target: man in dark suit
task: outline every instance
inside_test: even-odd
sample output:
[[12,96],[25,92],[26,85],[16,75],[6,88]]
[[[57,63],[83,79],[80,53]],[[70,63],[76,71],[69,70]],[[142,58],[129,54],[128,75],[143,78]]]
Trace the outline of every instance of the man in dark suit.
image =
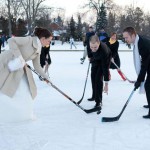
[[141,85],[141,83],[145,80],[145,76],[147,75],[146,80],[144,87],[145,87],[146,96],[148,104],[149,111],[147,115],[143,116],[143,118],[147,118],[150,119],[150,40],[139,35],[138,35],[133,27],[128,27],[123,30],[123,37],[124,37],[126,42],[129,44],[133,43],[134,45],[133,53],[134,57],[134,61],[135,69],[138,75],[137,80],[135,83],[135,89],[138,89]]
[[[109,68],[111,60],[111,51],[107,46],[105,43],[101,42],[100,41],[98,36],[97,35],[93,35],[95,36],[92,36],[89,42],[90,43],[90,47],[92,56],[92,58],[90,58],[90,60],[92,63],[91,73],[92,85],[92,93],[93,91],[92,97],[95,101],[96,103],[95,107],[100,107],[101,109],[102,99],[102,95],[103,91],[108,94],[108,90],[109,72]],[[105,82],[104,87],[103,86],[103,77]]]

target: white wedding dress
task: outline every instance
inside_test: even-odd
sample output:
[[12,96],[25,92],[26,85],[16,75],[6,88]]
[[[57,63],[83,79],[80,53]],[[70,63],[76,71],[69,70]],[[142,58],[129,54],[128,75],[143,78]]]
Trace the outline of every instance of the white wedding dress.
[[0,92],[0,124],[5,123],[13,123],[20,122],[24,121],[31,120],[35,119],[33,113],[33,105],[34,101],[31,96],[29,89],[29,88],[26,77],[24,74],[22,78],[18,88],[13,98],[11,98],[7,96]]

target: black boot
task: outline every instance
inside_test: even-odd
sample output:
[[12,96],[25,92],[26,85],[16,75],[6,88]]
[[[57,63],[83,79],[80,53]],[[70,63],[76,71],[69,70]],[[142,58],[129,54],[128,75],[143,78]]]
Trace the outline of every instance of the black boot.
[[85,59],[84,57],[81,61],[81,64],[83,64]]
[[79,59],[82,61],[86,60],[85,59],[84,57]]
[[143,116],[144,119],[150,119],[150,109],[148,115]]
[[142,117],[145,119],[150,119],[150,115],[149,114]]
[[91,101],[95,101],[95,98],[91,97],[93,98],[89,98],[86,100]]
[[147,105],[143,105],[144,108],[149,108],[149,106]]
[[96,103],[94,107],[95,108],[100,108],[101,111],[101,103]]
[[84,62],[84,60],[82,60],[81,63],[82,65]]

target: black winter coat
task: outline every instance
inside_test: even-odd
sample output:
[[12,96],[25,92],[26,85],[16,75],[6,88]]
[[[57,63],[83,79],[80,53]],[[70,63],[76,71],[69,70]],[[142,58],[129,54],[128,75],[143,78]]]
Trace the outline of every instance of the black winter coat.
[[109,81],[109,70],[111,59],[111,51],[107,45],[105,43],[101,42],[99,47],[97,51],[96,52],[92,52],[93,57],[92,58],[92,65],[99,65],[101,69],[102,73],[104,77],[104,81]]
[[[116,43],[110,44],[109,40],[111,39],[109,38],[106,39],[102,41],[106,43],[106,44],[110,49],[112,53],[112,58],[114,58],[114,62],[116,63],[119,68],[120,68],[120,60],[118,52],[119,44],[119,42],[118,41],[114,42]],[[117,68],[112,62],[110,65],[111,70],[112,69],[117,69]]]
[[[49,52],[50,50],[50,46],[48,47],[42,47],[40,58],[40,63],[42,68],[45,66],[46,62],[46,60],[49,65],[51,64],[51,60]],[[48,56],[48,58],[45,57]]]
[[137,81],[141,82],[144,81],[146,73],[147,73],[148,76],[150,76],[150,40],[145,38],[141,36],[139,36],[138,46],[140,57],[141,55],[141,69],[137,79]]

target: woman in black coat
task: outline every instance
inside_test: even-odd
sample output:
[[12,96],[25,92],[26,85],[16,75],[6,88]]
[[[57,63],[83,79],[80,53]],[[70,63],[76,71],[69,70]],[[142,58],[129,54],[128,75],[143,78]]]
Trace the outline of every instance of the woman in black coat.
[[110,67],[110,69],[117,69],[118,72],[122,79],[125,81],[126,79],[122,73],[121,72],[119,68],[120,68],[120,60],[118,52],[119,44],[118,40],[117,39],[117,34],[115,33],[111,33],[111,36],[110,37],[105,39],[105,40],[102,41],[106,43],[106,44],[110,49],[112,53],[112,57]]
[[40,63],[42,68],[44,68],[46,74],[47,73],[49,76],[48,70],[49,66],[51,63],[51,58],[49,53],[50,49],[50,45],[47,46],[43,47],[42,48],[40,58]]

